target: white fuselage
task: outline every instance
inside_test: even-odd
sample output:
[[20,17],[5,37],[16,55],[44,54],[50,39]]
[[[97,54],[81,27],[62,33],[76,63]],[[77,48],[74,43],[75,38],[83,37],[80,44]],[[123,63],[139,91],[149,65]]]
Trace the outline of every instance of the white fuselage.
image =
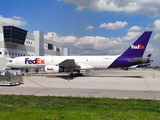
[[[81,66],[81,69],[95,69],[108,68],[108,65],[109,67],[118,56],[119,58],[119,55],[115,55],[117,56],[32,56],[18,57],[13,59],[11,63],[10,61],[7,65],[8,67],[15,68],[43,68],[47,65],[54,65],[58,66],[58,64],[64,61],[69,59],[73,59],[75,62],[75,64]],[[37,57],[37,61],[35,60]]]

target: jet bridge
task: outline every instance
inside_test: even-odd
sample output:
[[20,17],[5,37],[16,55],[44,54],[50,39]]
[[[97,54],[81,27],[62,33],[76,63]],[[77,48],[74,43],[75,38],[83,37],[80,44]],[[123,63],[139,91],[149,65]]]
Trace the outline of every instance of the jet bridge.
[[13,85],[22,84],[23,82],[23,73],[19,70],[0,70],[0,85],[8,85],[12,86]]

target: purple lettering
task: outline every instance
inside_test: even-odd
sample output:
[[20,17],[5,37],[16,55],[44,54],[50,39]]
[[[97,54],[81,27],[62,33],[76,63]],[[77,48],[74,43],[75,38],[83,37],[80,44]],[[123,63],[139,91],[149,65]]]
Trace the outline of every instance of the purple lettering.
[[34,60],[28,59],[30,58],[25,58],[25,64],[45,64],[45,60],[41,60],[40,58],[35,58]]

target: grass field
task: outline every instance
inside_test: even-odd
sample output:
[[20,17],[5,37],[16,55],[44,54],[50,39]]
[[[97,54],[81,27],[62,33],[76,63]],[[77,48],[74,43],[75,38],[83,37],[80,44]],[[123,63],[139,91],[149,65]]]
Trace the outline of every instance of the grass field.
[[160,119],[160,101],[156,100],[150,100],[130,99],[121,99],[99,98],[90,98],[68,97],[64,97],[42,96],[38,96],[18,95],[0,95],[0,120],[122,120],[156,120]]

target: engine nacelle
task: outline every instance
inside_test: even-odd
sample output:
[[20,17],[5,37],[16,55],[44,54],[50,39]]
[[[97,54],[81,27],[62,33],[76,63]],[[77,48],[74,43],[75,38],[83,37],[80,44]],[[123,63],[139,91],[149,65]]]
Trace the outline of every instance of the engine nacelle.
[[58,67],[60,66],[58,66],[50,65],[46,65],[45,68],[45,72],[48,73],[57,73],[62,72],[62,69]]

